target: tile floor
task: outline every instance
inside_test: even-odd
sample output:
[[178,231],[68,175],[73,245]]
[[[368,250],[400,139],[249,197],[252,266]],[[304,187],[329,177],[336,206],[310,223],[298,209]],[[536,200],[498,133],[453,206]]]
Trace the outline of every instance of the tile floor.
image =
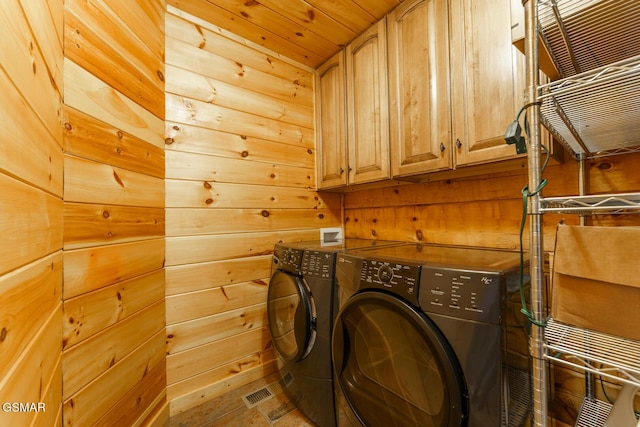
[[235,390],[199,406],[170,418],[168,427],[261,427],[314,427],[316,426],[302,415],[282,392],[278,393],[267,399],[261,401],[251,408],[242,398],[279,380],[279,375],[276,373]]

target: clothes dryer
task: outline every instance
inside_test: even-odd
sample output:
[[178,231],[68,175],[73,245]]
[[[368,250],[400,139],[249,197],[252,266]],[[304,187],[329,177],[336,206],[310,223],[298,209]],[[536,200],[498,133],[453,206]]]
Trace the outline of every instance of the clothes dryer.
[[275,244],[271,279],[268,287],[267,310],[270,331],[274,346],[282,363],[281,373],[284,390],[299,410],[318,426],[325,427],[335,426],[334,397],[330,348],[330,340],[334,316],[334,278],[336,253],[356,248],[373,249],[388,245],[397,245],[403,242],[356,239],[346,239],[333,242],[316,241]]
[[503,365],[505,353],[502,309],[504,297],[511,281],[519,282],[520,253],[477,248],[410,244],[366,251],[353,251],[337,255],[336,278],[339,311],[335,320],[332,343],[337,412],[340,426],[363,426],[478,427],[499,426],[504,423],[507,403],[503,402],[505,381]]

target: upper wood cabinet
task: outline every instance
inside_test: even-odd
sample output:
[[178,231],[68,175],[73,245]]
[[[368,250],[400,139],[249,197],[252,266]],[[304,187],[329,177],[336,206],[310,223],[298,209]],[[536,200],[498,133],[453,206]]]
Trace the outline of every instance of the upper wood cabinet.
[[510,0],[450,0],[450,38],[451,82],[453,139],[455,146],[455,165],[466,165],[484,163],[516,157],[514,146],[506,145],[504,138],[506,127],[513,122],[518,111],[524,102],[525,80],[525,58],[511,43],[511,7]]
[[389,119],[388,96],[386,19],[383,18],[346,47],[347,124],[348,130],[348,184],[357,184],[390,178],[389,141]]
[[452,168],[452,160],[449,81],[448,5],[446,0],[407,0],[394,9],[387,17],[388,25],[390,124],[390,133],[392,176],[397,177]]
[[[511,0],[405,0],[387,16],[348,45],[343,54],[337,55],[316,71],[318,126],[318,188],[323,189],[394,178],[420,180],[432,172],[457,169],[472,165],[487,164],[526,156],[516,154],[515,147],[506,144],[504,138],[507,126],[512,123],[524,102],[525,88],[525,58],[511,43]],[[516,162],[502,162],[489,167],[516,167]],[[476,168],[478,172],[486,173],[487,168]]]
[[387,69],[386,20],[383,19],[357,38],[343,50],[322,65],[316,70],[317,178],[318,189],[327,189],[381,180],[390,178]]
[[316,83],[315,91],[316,97],[316,164],[317,184],[318,190],[343,186],[347,184],[347,144],[345,116],[346,99],[345,84],[344,51],[343,49],[317,69],[315,77]]

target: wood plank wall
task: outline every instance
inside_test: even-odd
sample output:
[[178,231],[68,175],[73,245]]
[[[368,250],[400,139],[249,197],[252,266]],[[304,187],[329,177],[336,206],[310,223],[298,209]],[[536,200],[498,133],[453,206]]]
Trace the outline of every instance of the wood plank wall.
[[315,191],[314,156],[313,71],[222,32],[217,28],[171,7],[166,19],[166,247],[167,362],[168,394],[174,415],[275,370],[274,353],[267,328],[265,306],[273,247],[275,242],[319,239],[319,228],[339,226],[341,222],[341,198],[335,194],[321,196]]
[[[514,250],[519,249],[519,233],[523,204],[521,190],[527,183],[526,170],[518,171],[360,191],[347,193],[344,200],[345,220],[345,237],[371,238],[492,247]],[[614,192],[640,192],[640,154],[598,159],[586,162],[589,194],[600,194]],[[574,426],[580,405],[585,395],[584,378],[582,371],[556,367],[552,370],[551,409],[556,420]],[[569,159],[561,164],[549,165],[542,176],[549,181],[543,192],[547,197],[578,194],[577,163]],[[552,255],[555,245],[555,229],[558,222],[577,225],[580,219],[575,215],[544,214],[544,249]],[[595,225],[640,225],[640,215],[617,216],[603,215],[589,218],[588,223]],[[608,396],[615,399],[619,388],[605,382]],[[524,232],[524,246],[528,248],[528,223]],[[597,398],[607,400],[598,383]]]
[[164,272],[164,61],[164,0],[150,0],[133,3],[125,0],[107,0],[99,1],[65,0],[64,21],[64,274],[62,339],[63,425],[138,425],[142,423],[163,423],[168,417],[168,403],[166,399]]
[[[46,412],[0,412],[1,425],[163,424],[170,412],[182,411],[272,371],[276,364],[265,321],[265,299],[274,242],[317,239],[319,228],[341,225],[341,196],[314,191],[312,71],[230,36],[173,8],[165,15],[164,0],[131,3],[124,0],[64,1],[3,0],[0,4],[0,91],[2,95],[0,159],[0,402],[44,402]],[[517,248],[525,171],[521,171],[346,193],[344,222],[346,237],[390,239]],[[591,192],[640,192],[640,155],[627,155],[587,163]],[[554,369],[554,411],[557,419],[572,424],[584,392],[581,372]],[[577,193],[576,164],[570,161],[548,167],[546,195]],[[575,216],[545,215],[545,249],[552,252],[556,222],[578,223]],[[639,218],[605,216],[588,219],[595,225],[639,225]],[[166,41],[167,65],[162,60]]]
[[63,209],[63,137],[61,124],[62,108],[62,0],[54,0],[35,2],[23,0],[8,0],[0,2],[0,90],[2,97],[0,116],[0,241],[0,402],[44,404],[44,410],[21,412],[0,411],[0,425],[61,426],[61,402],[62,386],[61,361]]

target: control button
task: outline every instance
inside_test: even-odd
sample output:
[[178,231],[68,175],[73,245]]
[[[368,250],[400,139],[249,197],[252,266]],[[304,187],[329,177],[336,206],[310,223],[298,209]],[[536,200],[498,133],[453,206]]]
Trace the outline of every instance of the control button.
[[393,270],[390,266],[386,265],[382,265],[378,270],[378,277],[383,283],[387,283],[391,281],[393,277]]

